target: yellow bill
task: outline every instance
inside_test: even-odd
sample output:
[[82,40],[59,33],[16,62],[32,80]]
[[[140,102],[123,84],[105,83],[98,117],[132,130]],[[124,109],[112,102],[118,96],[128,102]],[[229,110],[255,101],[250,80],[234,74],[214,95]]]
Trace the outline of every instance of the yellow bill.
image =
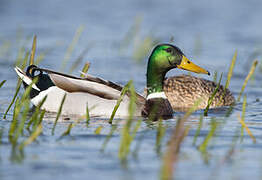
[[192,62],[186,57],[185,58],[184,54],[181,62],[178,66],[177,64],[177,68],[183,69],[186,70],[197,73],[207,74],[210,75],[210,73],[206,70],[196,65]]

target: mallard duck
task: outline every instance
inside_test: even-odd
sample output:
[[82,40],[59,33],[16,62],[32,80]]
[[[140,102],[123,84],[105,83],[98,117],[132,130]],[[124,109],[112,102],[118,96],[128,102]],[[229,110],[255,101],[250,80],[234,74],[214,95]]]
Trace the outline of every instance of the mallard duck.
[[[62,114],[77,114],[82,115],[86,113],[86,105],[88,104],[89,111],[91,116],[110,116],[112,112],[117,100],[120,96],[122,86],[112,82],[88,75],[84,78],[77,77],[38,67],[32,65],[27,68],[26,73],[17,67],[15,69],[18,75],[23,81],[25,86],[31,83],[34,77],[38,77],[38,82],[34,85],[30,95],[32,103],[36,106],[47,96],[47,98],[42,108],[48,111],[57,112],[64,94],[67,94],[62,111]],[[209,96],[210,89],[214,88],[215,84],[209,81],[189,76],[172,77],[165,80],[165,76],[168,71],[174,68],[178,68],[198,73],[209,74],[208,71],[196,65],[188,59],[186,57],[179,48],[170,44],[160,44],[154,48],[148,60],[147,73],[147,94],[145,99],[141,94],[136,93],[137,98],[135,116],[143,116],[147,118],[155,105],[159,107],[154,111],[158,116],[167,117],[172,117],[173,111],[172,106],[175,110],[178,106],[178,105],[184,108],[190,105],[194,96],[201,95]],[[129,94],[124,96],[124,97],[116,114],[118,116],[124,116],[128,115]],[[202,89],[206,89],[206,91],[199,91]]]

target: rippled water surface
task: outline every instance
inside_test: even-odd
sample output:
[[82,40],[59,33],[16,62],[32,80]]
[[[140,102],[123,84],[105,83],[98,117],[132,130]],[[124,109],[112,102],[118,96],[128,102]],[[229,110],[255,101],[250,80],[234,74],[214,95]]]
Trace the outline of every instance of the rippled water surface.
[[[19,1],[0,0],[0,81],[8,80],[0,90],[0,126],[3,130],[2,141],[0,148],[0,179],[88,179],[159,179],[162,162],[162,155],[165,154],[168,141],[176,124],[177,118],[183,113],[175,113],[174,118],[163,123],[167,128],[162,144],[161,153],[156,152],[157,123],[150,124],[143,121],[134,140],[131,145],[127,163],[123,165],[118,158],[118,153],[121,136],[121,128],[125,120],[119,120],[119,126],[103,152],[100,151],[111,129],[106,119],[92,118],[89,127],[82,121],[78,122],[73,118],[69,121],[58,122],[54,136],[50,135],[55,115],[51,114],[44,118],[43,127],[43,132],[35,142],[25,148],[23,154],[18,153],[12,155],[12,149],[8,139],[8,132],[12,118],[12,108],[4,121],[3,116],[15,92],[17,77],[13,69],[15,60],[18,55],[19,48],[25,45],[26,50],[30,49],[33,34],[37,35],[37,57],[44,51],[46,55],[39,66],[59,70],[68,47],[80,26],[85,27],[68,63],[65,73],[85,49],[89,48],[79,66],[73,71],[73,75],[78,75],[85,61],[92,63],[89,73],[124,85],[133,78],[137,91],[142,92],[145,85],[146,58],[138,63],[133,55],[137,46],[131,44],[125,47],[123,41],[135,22],[141,21],[134,42],[151,36],[161,42],[168,42],[173,37],[174,44],[180,47],[186,55],[196,63],[209,70],[212,74],[224,72],[222,83],[225,84],[226,76],[233,55],[236,49],[238,56],[232,79],[229,86],[236,98],[254,59],[261,60],[262,46],[262,26],[261,22],[262,12],[262,2],[258,0],[244,1],[231,0],[209,1],[205,0],[191,1],[154,0],[104,1],[69,1],[55,0],[35,1],[31,0]],[[195,112],[186,123],[190,129],[181,146],[178,160],[175,164],[174,175],[175,179],[248,179],[261,179],[262,155],[261,149],[262,119],[261,104],[262,86],[261,64],[258,64],[255,74],[249,82],[244,92],[247,96],[247,105],[245,121],[250,130],[257,140],[255,144],[245,130],[242,140],[234,138],[240,135],[241,125],[238,120],[238,115],[242,114],[242,101],[236,105],[228,118],[224,118],[228,109],[213,110],[203,120],[203,124],[195,145],[192,145],[199,125],[199,118],[203,111]],[[202,144],[211,129],[213,120],[220,123],[207,148],[207,153],[203,154],[198,150],[198,146]],[[70,136],[60,137],[72,121],[76,124],[72,129]],[[168,75],[182,73],[178,70],[172,70]],[[101,134],[94,134],[98,127],[102,127]],[[7,52],[3,51],[7,45],[9,47]],[[25,130],[23,139],[28,135]],[[212,77],[200,76],[212,80]],[[122,45],[125,50],[120,50]]]

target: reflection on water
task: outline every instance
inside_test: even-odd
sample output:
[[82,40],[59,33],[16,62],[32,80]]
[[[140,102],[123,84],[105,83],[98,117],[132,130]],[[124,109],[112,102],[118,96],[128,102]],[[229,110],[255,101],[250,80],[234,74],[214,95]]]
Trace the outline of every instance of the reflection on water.
[[[33,34],[38,35],[37,56],[45,53],[44,60],[39,63],[41,67],[59,70],[68,47],[71,42],[78,27],[84,25],[84,30],[69,60],[68,67],[88,48],[83,60],[73,72],[76,76],[86,60],[91,63],[90,73],[123,84],[134,78],[136,89],[142,92],[145,85],[146,59],[142,60],[140,64],[133,60],[134,42],[151,34],[162,42],[168,42],[173,36],[173,42],[181,48],[188,57],[212,72],[216,71],[224,73],[223,83],[225,83],[226,75],[234,50],[238,49],[238,57],[234,75],[231,81],[230,88],[237,97],[253,59],[261,57],[262,26],[260,22],[262,2],[258,0],[247,1],[225,0],[213,2],[202,0],[192,2],[188,0],[182,1],[165,0],[161,1],[130,1],[62,1],[58,0],[34,1],[30,0],[20,1],[1,0],[0,8],[0,81],[7,79],[6,83],[0,90],[0,117],[2,117],[13,96],[16,83],[16,75],[13,69],[15,60],[19,55],[19,48],[24,46],[27,51],[30,47]],[[162,161],[156,150],[156,142],[157,124],[151,124],[143,121],[135,140],[131,146],[131,153],[128,163],[128,168],[124,169],[118,159],[118,151],[120,140],[121,126],[117,128],[107,145],[105,151],[101,154],[101,147],[112,127],[106,121],[98,118],[91,119],[88,129],[84,122],[77,123],[72,129],[70,136],[60,137],[71,122],[76,122],[74,118],[57,124],[55,136],[51,136],[51,131],[55,115],[46,116],[43,126],[43,133],[36,142],[26,147],[24,152],[13,152],[8,140],[8,132],[12,115],[11,110],[6,120],[0,120],[0,127],[3,131],[2,142],[0,146],[0,179],[13,179],[19,177],[23,179],[48,179],[52,178],[61,179],[91,177],[97,179],[146,179],[158,179]],[[261,174],[258,170],[261,166],[261,143],[259,139],[261,135],[261,85],[261,73],[257,71],[245,90],[247,98],[246,122],[253,134],[257,139],[257,143],[253,144],[251,138],[244,132],[243,141],[238,140],[232,151],[235,135],[242,130],[237,118],[242,110],[242,103],[237,104],[229,118],[223,118],[227,109],[211,110],[208,117],[204,117],[201,130],[196,142],[194,138],[199,126],[199,117],[202,112],[195,112],[186,124],[191,127],[188,135],[183,142],[175,173],[176,179],[188,179],[194,177],[198,179],[209,179],[215,177],[219,179],[245,179],[251,177],[255,179],[261,178]],[[141,17],[141,23],[136,37],[123,53],[119,53],[119,46],[134,23],[137,17]],[[214,116],[220,125],[207,149],[208,165],[198,149],[210,131]],[[162,152],[165,152],[165,147],[177,120],[169,120],[163,123],[167,128],[162,144]],[[95,135],[95,131],[99,126],[103,127],[100,135]],[[181,72],[174,70],[167,75],[173,75]],[[175,119],[184,114],[175,112]],[[212,77],[201,76],[212,80]],[[197,145],[192,145],[194,140]],[[120,120],[120,124],[125,122]]]

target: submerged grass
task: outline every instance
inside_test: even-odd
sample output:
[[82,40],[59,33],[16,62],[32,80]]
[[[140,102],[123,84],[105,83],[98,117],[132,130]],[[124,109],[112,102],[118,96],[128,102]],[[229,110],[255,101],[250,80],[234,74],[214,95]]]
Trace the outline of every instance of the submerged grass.
[[201,131],[201,130],[203,123],[203,115],[201,115],[199,119],[199,122],[198,127],[194,136],[193,143],[193,145],[195,145],[198,137]]
[[185,123],[184,125],[186,119],[184,118],[180,119],[180,117],[177,121],[176,126],[173,131],[171,136],[169,142],[167,149],[163,157],[163,161],[160,173],[160,179],[163,180],[168,180],[173,179],[174,169],[174,165],[177,160],[178,160],[178,156],[180,149],[181,144],[184,139],[186,136],[189,130],[189,126],[185,127]]
[[160,156],[161,152],[161,147],[163,138],[166,132],[166,128],[167,127],[163,126],[163,121],[161,118],[158,122],[157,131],[156,138],[156,142],[155,146],[157,154],[159,154]]
[[255,142],[256,144],[256,139],[248,127],[244,121],[240,116],[238,113],[238,119],[243,128],[245,129],[248,134],[251,138],[254,144]]
[[22,143],[19,147],[20,150],[24,148],[26,146],[30,144],[36,140],[37,138],[42,132],[43,131],[42,124],[39,124],[34,132],[24,141]]
[[218,126],[218,124],[215,120],[215,118],[212,118],[211,123],[211,128],[209,132],[202,143],[198,148],[201,152],[206,152],[207,147],[212,138],[213,137]]

